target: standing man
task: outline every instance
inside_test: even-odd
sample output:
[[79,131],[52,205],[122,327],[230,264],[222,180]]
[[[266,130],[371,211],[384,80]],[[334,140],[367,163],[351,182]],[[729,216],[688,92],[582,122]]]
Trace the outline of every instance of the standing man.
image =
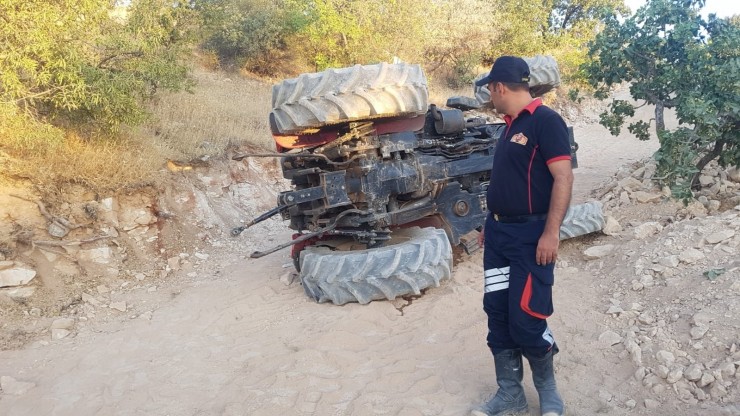
[[530,73],[527,63],[519,57],[503,56],[496,60],[488,76],[475,83],[479,86],[488,85],[493,106],[503,116],[508,127],[496,146],[487,200],[489,211],[484,232],[484,272],[485,286],[483,302],[488,321],[487,343],[493,354],[497,381],[499,389],[493,398],[472,413],[476,415],[509,415],[527,411],[528,407],[521,382],[523,378],[522,355],[529,361],[543,416],[555,416],[564,414],[564,404],[557,390],[553,369],[553,355],[559,351],[546,320],[553,313],[552,294],[554,267],[559,245],[559,229],[570,202],[573,181],[568,130],[564,121],[555,111],[543,105],[540,99],[532,99],[528,85]]

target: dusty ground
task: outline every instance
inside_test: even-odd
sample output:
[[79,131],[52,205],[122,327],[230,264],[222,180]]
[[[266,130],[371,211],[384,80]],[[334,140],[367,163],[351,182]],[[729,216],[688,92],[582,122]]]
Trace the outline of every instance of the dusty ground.
[[[55,311],[32,311],[32,300],[20,305],[0,304],[19,312],[4,314],[23,324],[24,332],[7,322],[2,327],[7,341],[24,333],[23,347],[0,350],[0,375],[16,380],[0,393],[0,415],[462,415],[496,390],[491,357],[485,346],[485,322],[481,304],[482,254],[464,258],[455,268],[453,278],[416,299],[337,306],[313,303],[289,276],[292,267],[285,251],[257,260],[247,260],[247,253],[290,238],[284,223],[274,219],[234,240],[223,234],[244,212],[253,215],[263,208],[254,203],[240,212],[228,213],[223,194],[239,199],[231,187],[218,198],[213,193],[222,186],[201,174],[192,183],[206,186],[193,204],[200,213],[207,211],[220,221],[196,221],[160,242],[163,258],[179,257],[169,275],[161,273],[162,268],[133,260],[122,264],[121,274],[78,285],[89,297]],[[642,378],[663,372],[653,356],[661,349],[690,350],[675,361],[693,357],[710,368],[731,359],[740,337],[737,291],[731,286],[738,281],[737,267],[709,283],[672,280],[656,276],[656,284],[636,290],[634,274],[638,259],[664,256],[666,238],[705,232],[702,224],[666,225],[664,230],[639,241],[631,236],[632,227],[664,216],[675,217],[683,207],[667,202],[612,208],[626,230],[614,236],[589,236],[564,242],[556,275],[555,314],[550,323],[562,351],[556,358],[559,385],[570,415],[740,415],[739,397],[736,379],[727,376],[726,396],[683,401],[676,386],[659,380],[647,385]],[[655,150],[656,142],[640,142],[626,135],[615,139],[596,124],[576,125],[580,167],[576,174],[575,200],[582,201],[626,163],[643,159]],[[714,310],[710,333],[700,349],[686,341],[664,346],[689,328],[675,327],[713,304],[726,310]],[[54,341],[47,329],[56,316],[69,316],[75,321],[69,336]],[[708,268],[737,257],[737,245],[726,244],[727,249],[708,252]],[[615,245],[613,255],[597,260],[584,260],[583,249],[604,244]],[[260,182],[247,174],[245,183],[263,191],[265,203],[279,184]],[[527,375],[526,386],[532,414],[538,414],[536,394]],[[736,228],[731,209],[713,227]],[[633,339],[642,347],[642,362],[635,361],[629,341]],[[126,301],[125,313],[104,306]],[[605,343],[604,332],[613,331],[620,340]],[[167,197],[175,204],[186,206],[176,193]],[[630,316],[632,304],[641,303],[642,309]],[[624,311],[607,313],[614,304],[622,305]],[[696,273],[695,267],[675,268],[680,278],[684,269]],[[650,321],[640,311],[651,312]]]

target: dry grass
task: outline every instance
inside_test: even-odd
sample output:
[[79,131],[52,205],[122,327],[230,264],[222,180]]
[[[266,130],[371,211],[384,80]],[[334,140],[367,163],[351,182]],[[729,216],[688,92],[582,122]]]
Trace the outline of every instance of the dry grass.
[[230,75],[223,72],[210,72],[197,68],[194,73],[198,85],[192,93],[184,92],[162,95],[152,106],[154,121],[137,132],[139,137],[148,137],[157,148],[162,158],[184,161],[201,160],[220,155],[231,145],[251,144],[267,149],[274,150],[274,143],[270,133],[268,119],[271,97],[271,86],[265,83],[244,78],[236,74]]
[[132,142],[94,141],[84,140],[70,134],[62,143],[43,149],[38,147],[32,152],[24,152],[23,156],[4,154],[0,161],[3,165],[3,173],[12,177],[29,179],[43,194],[61,193],[70,185],[81,185],[94,192],[103,193],[128,188],[134,188],[151,184],[154,179],[154,173],[164,164],[143,145],[139,146]]
[[430,104],[435,104],[439,106],[444,106],[448,98],[455,96],[464,96],[473,97],[472,87],[454,89],[449,87],[443,83],[429,82],[429,100]]
[[0,106],[0,175],[31,180],[42,193],[62,193],[67,185],[81,185],[94,192],[105,193],[127,188],[135,188],[155,183],[159,172],[169,160],[185,161],[202,160],[223,155],[230,145],[252,144],[270,150],[274,149],[268,123],[271,87],[265,83],[247,79],[241,76],[195,69],[195,77],[198,83],[192,93],[163,94],[151,106],[153,117],[151,122],[142,127],[125,131],[117,138],[84,138],[33,119],[8,106]]

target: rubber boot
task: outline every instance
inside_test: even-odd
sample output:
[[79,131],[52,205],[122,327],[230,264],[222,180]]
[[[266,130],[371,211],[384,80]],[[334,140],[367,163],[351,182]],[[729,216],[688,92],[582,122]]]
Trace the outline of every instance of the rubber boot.
[[543,358],[527,357],[532,371],[533,382],[538,393],[539,397],[541,413],[542,416],[560,416],[564,415],[564,404],[560,395],[557,389],[554,373],[553,360],[553,352],[551,349]]
[[496,416],[515,415],[527,412],[528,408],[523,388],[521,383],[523,378],[523,367],[521,350],[516,349],[504,350],[494,355],[496,377],[499,388],[494,397],[478,408],[472,411],[472,414],[476,416]]

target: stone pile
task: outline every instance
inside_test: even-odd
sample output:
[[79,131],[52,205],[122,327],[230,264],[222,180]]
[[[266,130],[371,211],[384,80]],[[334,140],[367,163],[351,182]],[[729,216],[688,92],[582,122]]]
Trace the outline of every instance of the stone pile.
[[[730,169],[726,171],[710,168],[701,180],[705,187],[688,206],[667,200],[670,191],[656,189],[650,180],[654,173],[654,164],[648,163],[641,167],[622,170],[602,192],[601,199],[611,215],[612,225],[604,232],[610,237],[603,237],[584,250],[583,255],[587,267],[600,281],[609,282],[602,287],[611,299],[604,308],[609,328],[595,340],[604,348],[633,363],[635,370],[632,382],[649,392],[641,405],[652,410],[673,399],[693,405],[704,403],[727,404],[740,402],[740,277],[740,186],[737,170]],[[635,407],[637,402],[631,399],[617,405],[629,408]],[[728,203],[735,203],[734,208],[725,209]]]
[[[657,165],[654,160],[650,159],[621,167],[613,178],[592,194],[604,204],[605,211],[611,211],[621,207],[639,204],[654,203],[667,200],[671,197],[671,190],[667,187],[660,188],[655,181]],[[713,161],[704,170],[699,179],[702,188],[695,193],[695,201],[687,207],[687,214],[694,216],[718,213],[722,207],[731,207],[740,204],[740,169],[736,168],[722,169]]]

